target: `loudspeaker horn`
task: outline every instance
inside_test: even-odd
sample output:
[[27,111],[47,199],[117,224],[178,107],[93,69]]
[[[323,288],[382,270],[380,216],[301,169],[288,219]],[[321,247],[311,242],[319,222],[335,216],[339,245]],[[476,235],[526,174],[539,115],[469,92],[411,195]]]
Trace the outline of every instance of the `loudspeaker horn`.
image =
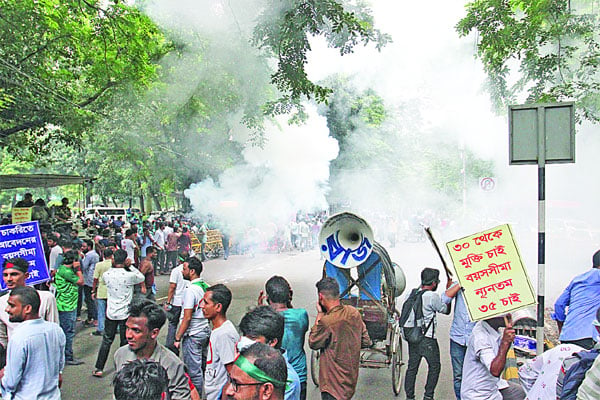
[[368,258],[373,249],[374,238],[372,229],[364,219],[352,213],[344,212],[332,216],[326,221],[321,229],[319,236],[319,247],[326,260],[337,267],[342,268],[352,268],[361,264]]

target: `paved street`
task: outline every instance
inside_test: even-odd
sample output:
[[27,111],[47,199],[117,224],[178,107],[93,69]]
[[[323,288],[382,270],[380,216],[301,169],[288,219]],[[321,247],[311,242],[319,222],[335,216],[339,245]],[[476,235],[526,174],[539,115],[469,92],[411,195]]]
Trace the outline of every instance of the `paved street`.
[[[315,306],[316,291],[314,284],[321,276],[322,263],[316,250],[304,253],[260,254],[253,258],[245,256],[231,256],[229,260],[209,260],[205,265],[204,279],[210,283],[224,283],[233,291],[233,300],[228,316],[236,325],[248,307],[255,304],[258,293],[268,278],[275,274],[282,275],[290,281],[294,290],[294,306],[308,309],[312,324],[316,315]],[[111,382],[114,370],[111,364],[112,354],[105,370],[105,378],[99,379],[91,376],[101,338],[90,335],[92,328],[84,328],[77,333],[74,345],[75,356],[84,360],[85,365],[67,367],[64,375],[63,400],[92,399],[107,400],[112,398]],[[393,260],[402,266],[407,276],[408,288],[418,285],[420,269],[428,265],[438,266],[439,262],[429,243],[402,244],[395,248],[387,248]],[[381,369],[361,369],[357,392],[354,399],[393,399],[391,372],[390,367]],[[448,334],[450,317],[441,316],[440,320],[439,339],[442,357],[442,371],[435,398],[447,400],[453,398],[451,369],[449,358]],[[168,276],[157,277],[158,298],[166,296]],[[425,361],[417,381],[417,398],[422,396],[426,373]],[[313,384],[309,376],[308,391],[308,399],[320,399],[319,391]],[[161,331],[160,341],[164,342],[166,326]],[[118,338],[113,345],[113,352],[118,346]],[[398,398],[403,399],[405,394],[401,393]],[[404,349],[405,358],[408,352]]]

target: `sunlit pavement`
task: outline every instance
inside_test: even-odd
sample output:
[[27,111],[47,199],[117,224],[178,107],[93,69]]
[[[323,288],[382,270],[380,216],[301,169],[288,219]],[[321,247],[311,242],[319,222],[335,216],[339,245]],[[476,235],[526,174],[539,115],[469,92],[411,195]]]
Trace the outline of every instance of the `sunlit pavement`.
[[[309,313],[311,326],[316,315],[315,305],[316,291],[314,284],[321,278],[322,264],[316,251],[275,254],[258,254],[253,258],[246,256],[232,256],[226,261],[220,259],[210,260],[205,263],[204,279],[210,284],[224,283],[233,291],[233,300],[227,316],[237,325],[248,307],[255,305],[258,293],[268,278],[275,274],[281,275],[290,281],[294,291],[293,306],[306,308]],[[62,398],[67,400],[84,399],[112,400],[112,388],[111,383],[114,372],[112,361],[112,354],[118,347],[118,335],[113,346],[112,351],[104,371],[104,377],[100,379],[91,376],[102,337],[91,336],[92,328],[82,328],[78,325],[79,329],[74,342],[74,352],[76,357],[85,361],[85,365],[65,367],[62,391]],[[395,248],[387,248],[393,260],[402,266],[407,276],[408,287],[415,287],[419,282],[419,273],[424,266],[433,266],[441,268],[435,254],[428,243],[401,243]],[[391,368],[382,369],[361,369],[358,387],[354,399],[393,399]],[[438,330],[442,365],[442,370],[436,393],[436,399],[453,399],[452,376],[449,355],[448,333],[451,317],[440,316]],[[426,364],[423,360],[417,382],[417,398],[422,396],[426,375]],[[168,276],[157,276],[158,299],[164,298],[167,292]],[[321,395],[308,376],[308,399],[319,399]],[[165,325],[158,340],[164,344],[167,329]],[[398,398],[403,399],[405,394],[401,393]],[[408,352],[404,349],[405,358]]]

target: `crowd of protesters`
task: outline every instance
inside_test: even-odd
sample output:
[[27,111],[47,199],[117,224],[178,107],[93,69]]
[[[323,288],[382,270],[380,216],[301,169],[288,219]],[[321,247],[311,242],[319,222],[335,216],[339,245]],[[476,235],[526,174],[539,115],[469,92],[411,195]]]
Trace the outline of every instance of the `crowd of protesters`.
[[[225,284],[212,285],[203,280],[206,238],[212,222],[173,218],[111,218],[80,215],[83,236],[73,226],[68,201],[62,201],[60,229],[41,229],[52,281],[29,289],[25,284],[30,266],[21,258],[5,260],[1,268],[8,293],[0,298],[0,373],[2,398],[59,398],[63,368],[84,363],[73,354],[76,321],[93,328],[92,335],[103,337],[91,375],[102,380],[114,339],[119,333],[119,347],[112,358],[117,369],[113,378],[115,399],[307,399],[307,374],[306,337],[310,348],[320,352],[319,385],[321,399],[349,399],[354,396],[358,379],[361,349],[374,345],[358,310],[341,301],[339,283],[329,276],[316,283],[317,316],[311,327],[307,310],[294,308],[292,284],[281,276],[272,276],[237,326],[226,316],[234,295]],[[416,380],[423,357],[428,368],[423,398],[433,400],[441,369],[440,354],[437,336],[437,314],[450,314],[454,302],[449,351],[456,399],[598,399],[600,391],[600,252],[593,254],[591,270],[574,278],[556,302],[553,317],[557,322],[561,343],[521,365],[517,381],[504,376],[515,337],[515,323],[509,314],[472,323],[458,282],[446,282],[445,290],[438,294],[439,271],[430,267],[422,270],[420,284],[405,296],[400,320],[404,337],[408,341],[409,357],[404,387],[407,400],[416,398]],[[307,250],[317,247],[317,236],[326,215],[298,216],[283,228],[263,229],[272,233],[263,237],[256,228],[248,232],[256,238],[238,252],[252,255],[261,242],[264,248]],[[155,275],[169,274],[167,298],[163,305],[156,302]],[[164,325],[168,325],[165,344],[159,343],[158,336]],[[194,251],[191,232],[200,240],[200,250]]]

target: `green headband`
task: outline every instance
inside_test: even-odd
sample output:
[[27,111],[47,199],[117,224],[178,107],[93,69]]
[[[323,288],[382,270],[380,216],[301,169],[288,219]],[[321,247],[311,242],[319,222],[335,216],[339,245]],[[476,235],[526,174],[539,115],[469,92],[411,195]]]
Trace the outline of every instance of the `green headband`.
[[277,386],[282,387],[286,386],[286,383],[275,379],[271,377],[264,372],[249,361],[244,357],[240,355],[234,363],[238,367],[252,378],[262,383],[271,383]]

